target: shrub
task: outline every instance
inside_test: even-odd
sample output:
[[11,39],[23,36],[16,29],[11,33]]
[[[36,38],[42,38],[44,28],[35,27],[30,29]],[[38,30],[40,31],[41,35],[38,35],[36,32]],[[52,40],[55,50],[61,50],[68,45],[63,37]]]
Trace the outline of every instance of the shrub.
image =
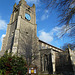
[[[15,56],[13,56],[10,54],[5,53],[4,56],[3,55],[0,59],[0,73],[3,73],[3,75],[5,75],[5,73],[6,73],[13,75],[17,75],[15,74],[21,75],[25,75],[27,71],[26,65],[26,61],[21,57]],[[2,74],[0,74],[0,75],[1,75]]]

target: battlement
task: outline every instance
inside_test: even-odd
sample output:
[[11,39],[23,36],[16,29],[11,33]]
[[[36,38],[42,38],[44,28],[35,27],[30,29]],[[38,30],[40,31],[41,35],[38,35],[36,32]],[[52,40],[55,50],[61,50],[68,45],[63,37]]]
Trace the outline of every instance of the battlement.
[[[16,9],[18,9],[18,7],[23,6],[24,7],[25,6],[26,7],[28,8],[28,10],[31,10],[35,12],[35,4],[32,5],[32,7],[30,7],[29,5],[27,5],[27,2],[25,0],[20,0],[18,5],[15,3],[13,7],[13,13]],[[34,8],[34,10],[33,9]],[[24,6],[23,5],[24,5]]]

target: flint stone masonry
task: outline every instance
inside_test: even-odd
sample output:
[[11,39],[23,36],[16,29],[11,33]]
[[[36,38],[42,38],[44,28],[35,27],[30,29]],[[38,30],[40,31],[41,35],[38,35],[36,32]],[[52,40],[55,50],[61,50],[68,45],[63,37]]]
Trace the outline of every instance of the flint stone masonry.
[[[45,42],[41,40],[37,37],[37,29],[36,18],[35,5],[34,3],[32,7],[31,7],[28,5],[27,4],[25,0],[20,0],[18,5],[15,3],[13,7],[13,11],[10,18],[10,21],[7,27],[6,35],[3,39],[2,47],[0,53],[0,57],[3,56],[6,50],[8,51],[8,53],[12,52],[14,56],[16,53],[18,56],[22,56],[20,55],[24,56],[25,59],[28,63],[28,65],[30,60],[31,64],[36,65],[38,69],[38,74],[44,73],[42,74],[47,74],[62,73],[62,69],[59,73],[59,69],[58,71],[59,67],[61,70],[61,65],[59,64],[61,64],[59,60],[60,60],[60,56],[59,55],[63,56],[65,55],[65,51],[62,50]],[[70,56],[72,62],[73,62],[72,65],[74,65],[73,67],[74,75],[75,75],[75,61],[74,57],[75,58],[73,51],[69,50],[69,53],[67,53],[66,58]],[[30,20],[26,19],[25,13],[30,15],[31,19]],[[64,62],[64,57],[62,57],[62,62]],[[32,58],[35,56],[36,59]],[[69,64],[70,65],[72,64],[71,63]],[[69,61],[67,62],[69,63]]]
[[74,51],[69,48],[70,56],[70,58],[72,62],[74,74],[75,75],[75,49]]

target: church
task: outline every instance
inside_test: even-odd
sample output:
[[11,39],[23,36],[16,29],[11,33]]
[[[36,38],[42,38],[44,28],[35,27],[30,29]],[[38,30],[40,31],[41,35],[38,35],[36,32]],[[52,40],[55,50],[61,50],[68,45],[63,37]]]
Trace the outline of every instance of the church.
[[[17,6],[15,2],[14,6],[13,6],[13,11],[11,15],[9,24],[7,26],[6,36],[3,38],[2,47],[0,52],[0,56],[2,56],[7,49],[8,53],[11,53],[12,51],[13,55],[17,54],[18,56],[24,56],[25,57],[25,59],[28,62],[37,66],[38,68],[39,73],[45,73],[45,74],[54,74],[54,73],[61,73],[61,72],[58,72],[60,69],[59,67],[62,67],[58,65],[60,64],[60,60],[61,58],[60,58],[60,54],[63,55],[63,53],[66,55],[65,53],[66,52],[39,39],[37,36],[36,12],[35,11],[36,8],[35,8],[35,4],[33,4],[33,6],[31,7],[29,5],[28,6],[25,0],[20,0],[19,3]],[[69,59],[68,51],[67,52],[68,57],[66,56],[65,57],[67,57],[67,58],[65,58],[66,59],[68,58],[67,62]],[[72,70],[71,64],[70,67],[71,67],[71,70],[70,71]],[[63,59],[62,59],[63,60]],[[68,71],[69,71],[69,70]]]

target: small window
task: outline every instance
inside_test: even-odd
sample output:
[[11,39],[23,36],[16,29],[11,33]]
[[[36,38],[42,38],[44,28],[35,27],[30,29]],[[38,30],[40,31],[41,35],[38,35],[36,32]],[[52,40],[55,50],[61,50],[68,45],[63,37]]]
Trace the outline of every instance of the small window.
[[27,8],[30,9],[30,8],[31,7]]
[[28,34],[28,32],[25,33]]

